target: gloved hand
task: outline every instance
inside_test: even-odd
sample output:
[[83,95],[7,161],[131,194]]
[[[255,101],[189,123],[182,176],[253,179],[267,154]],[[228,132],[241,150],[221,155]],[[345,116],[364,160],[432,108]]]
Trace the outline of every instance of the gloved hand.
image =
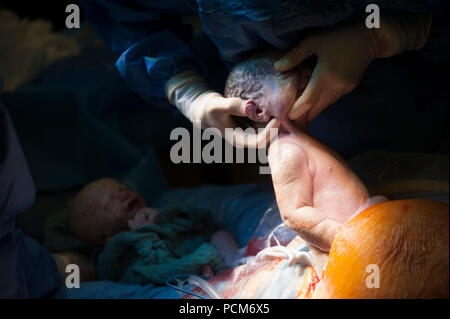
[[423,47],[428,36],[431,25],[431,17],[427,17],[412,15],[402,15],[395,18],[385,16],[381,17],[380,29],[366,27],[364,21],[344,25],[323,31],[312,33],[299,44],[275,63],[275,68],[282,72],[290,70],[312,55],[316,55],[318,59],[310,81],[302,95],[296,100],[288,116],[294,120],[306,114],[308,123],[328,106],[333,103],[343,95],[352,91],[358,84],[369,63],[374,59],[388,57],[410,50],[417,50]]
[[175,76],[169,80],[165,87],[166,95],[171,103],[175,105],[179,110],[199,128],[203,129],[210,128],[215,128],[219,129],[223,137],[232,144],[238,147],[265,147],[269,140],[270,128],[279,126],[279,122],[275,120],[270,121],[263,132],[259,134],[253,134],[243,131],[234,131],[234,137],[224,133],[226,128],[235,128],[239,125],[231,118],[231,115],[240,116],[246,116],[244,109],[245,101],[238,98],[225,98],[220,94],[209,89],[209,87],[196,71],[185,71]]

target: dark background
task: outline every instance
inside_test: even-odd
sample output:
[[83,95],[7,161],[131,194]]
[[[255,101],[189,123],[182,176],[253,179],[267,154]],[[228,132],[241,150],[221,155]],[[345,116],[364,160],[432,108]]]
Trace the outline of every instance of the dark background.
[[[79,1],[73,0],[72,1],[66,0],[62,0],[58,1],[54,0],[34,1],[19,1],[3,0],[0,4],[0,8],[8,9],[17,13],[20,17],[34,19],[40,18],[51,21],[53,23],[55,32],[61,30],[65,27],[65,20],[66,16],[65,11],[66,6],[70,4],[75,4],[79,5]],[[86,20],[81,9],[81,17],[82,21]]]
[[[259,164],[173,164],[169,156],[171,147],[173,143],[169,142],[169,136],[170,128],[169,127],[157,137],[161,140],[156,142],[151,138],[144,140],[136,138],[133,133],[125,130],[121,132],[132,142],[138,144],[157,144],[156,149],[164,175],[170,188],[183,187],[193,187],[208,184],[218,184],[223,185],[262,182],[270,183],[270,175],[259,175]],[[28,234],[41,241],[43,240],[43,231],[46,219],[49,215],[60,212],[80,189],[82,185],[55,190],[38,190],[35,202],[29,209],[18,216],[17,226],[23,229]],[[35,19],[44,19],[52,22],[54,31],[63,31],[65,27],[65,20],[67,16],[65,9],[68,4],[79,4],[79,1],[50,1],[2,1],[0,7],[15,12],[20,18]],[[33,117],[23,120],[27,108],[34,108],[34,101],[13,92],[0,97],[3,102],[9,109],[25,154],[28,161],[32,160],[33,155],[27,146],[33,143],[38,139],[24,127],[28,121],[33,121]],[[160,117],[162,121],[172,121],[168,117],[173,116],[172,112],[160,109],[148,108],[142,100],[140,107],[127,107],[128,112],[121,117],[121,121],[126,124],[131,119],[140,119],[144,122],[147,117]],[[190,122],[178,114],[173,125],[191,128]],[[48,123],[58,123],[58,114],[49,113]],[[57,158],[60,150],[56,149],[48,156]],[[86,21],[80,5],[82,23]],[[31,175],[38,173],[31,166]],[[42,172],[51,176],[52,171]],[[139,100],[136,94],[132,99]],[[131,89],[129,95],[134,95]],[[14,103],[21,106],[16,108]]]

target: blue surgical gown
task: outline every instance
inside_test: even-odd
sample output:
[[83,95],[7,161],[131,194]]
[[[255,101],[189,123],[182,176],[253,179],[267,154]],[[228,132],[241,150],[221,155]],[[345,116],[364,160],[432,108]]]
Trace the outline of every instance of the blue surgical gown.
[[[245,53],[270,46],[285,51],[298,44],[304,35],[304,30],[314,27],[325,27],[334,25],[344,20],[366,15],[365,8],[369,3],[379,3],[383,14],[388,11],[399,11],[440,15],[448,5],[446,1],[427,0],[367,1],[309,1],[277,0],[262,1],[250,0],[137,0],[132,2],[123,0],[80,0],[90,23],[114,51],[122,54],[115,65],[128,84],[148,100],[156,98],[164,98],[164,86],[167,80],[176,74],[189,69],[197,69],[205,74],[208,67],[202,57],[198,43],[192,44],[192,30],[181,18],[199,14],[203,30],[214,43],[219,50],[222,60],[229,65],[237,63]],[[449,41],[441,39],[443,44]]]
[[31,205],[34,200],[35,194],[34,185],[20,146],[13,126],[6,108],[0,102],[0,298],[35,298],[47,296],[57,288],[61,280],[55,262],[49,253],[38,243],[15,228],[16,215]]
[[[448,66],[448,1],[436,0],[398,0],[394,1],[328,0],[317,1],[271,0],[266,1],[248,0],[137,0],[132,2],[121,0],[80,0],[90,23],[112,49],[121,55],[116,62],[117,68],[130,87],[152,106],[172,108],[163,94],[167,79],[187,69],[197,69],[215,90],[222,93],[228,69],[250,51],[271,47],[286,51],[299,43],[308,29],[319,27],[328,27],[344,21],[367,15],[365,6],[374,2],[380,6],[380,14],[404,12],[433,15],[433,23],[427,42],[422,50],[371,62],[358,88],[326,109],[311,123],[309,130],[312,135],[330,146],[347,159],[373,149],[410,152],[448,152],[448,77],[444,71]],[[189,26],[183,23],[183,18],[194,15],[200,16],[202,32],[193,32]]]

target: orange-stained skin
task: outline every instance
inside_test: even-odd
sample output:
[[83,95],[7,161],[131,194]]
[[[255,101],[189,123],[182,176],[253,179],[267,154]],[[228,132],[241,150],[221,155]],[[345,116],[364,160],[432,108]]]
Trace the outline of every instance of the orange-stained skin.
[[299,299],[311,299],[318,283],[321,281],[317,275],[317,274],[312,266],[308,266],[305,271],[305,273],[303,279],[302,284],[297,294],[296,298]]
[[[321,280],[312,266],[307,267],[296,297],[300,299],[323,298],[448,298],[449,294],[449,207],[446,203],[424,200],[400,200],[386,202],[375,205],[355,216],[341,227],[332,245],[326,268]],[[222,292],[225,299],[234,298],[239,294],[241,298],[255,298],[262,284],[269,278],[282,259],[275,259],[262,264],[260,268],[247,268],[243,265],[229,270],[211,279],[210,283],[216,286],[222,282],[228,282]],[[372,264],[378,265],[380,270],[380,288],[369,288],[365,285],[368,274],[365,267]]]
[[[449,207],[448,203],[426,200],[412,199],[385,202],[368,208],[343,225],[337,234],[331,249],[323,277],[314,294],[313,298],[449,298]],[[367,284],[368,276],[374,276],[374,271],[367,265],[377,265],[379,272],[379,288],[369,288]]]

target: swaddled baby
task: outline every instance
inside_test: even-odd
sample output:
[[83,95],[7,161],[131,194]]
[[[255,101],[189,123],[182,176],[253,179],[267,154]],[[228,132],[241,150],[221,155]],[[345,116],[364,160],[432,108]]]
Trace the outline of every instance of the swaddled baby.
[[100,245],[105,245],[110,238],[122,231],[132,230],[144,225],[153,223],[157,216],[157,210],[147,207],[145,200],[136,192],[125,185],[114,179],[108,178],[104,178],[95,181],[87,185],[77,194],[72,205],[70,213],[70,229],[75,236],[87,242]]
[[[92,182],[85,186],[76,196],[70,208],[69,220],[70,230],[76,237],[86,242],[103,246],[107,244],[112,238],[122,232],[126,231],[135,230],[144,226],[153,224],[158,217],[159,213],[156,209],[148,207],[145,201],[138,193],[119,181],[109,178],[103,178]],[[227,265],[232,263],[234,259],[234,253],[238,250],[238,246],[231,234],[225,231],[218,230],[212,234],[210,240],[211,244],[216,247]],[[211,269],[207,263],[202,269],[203,275],[210,275]]]

